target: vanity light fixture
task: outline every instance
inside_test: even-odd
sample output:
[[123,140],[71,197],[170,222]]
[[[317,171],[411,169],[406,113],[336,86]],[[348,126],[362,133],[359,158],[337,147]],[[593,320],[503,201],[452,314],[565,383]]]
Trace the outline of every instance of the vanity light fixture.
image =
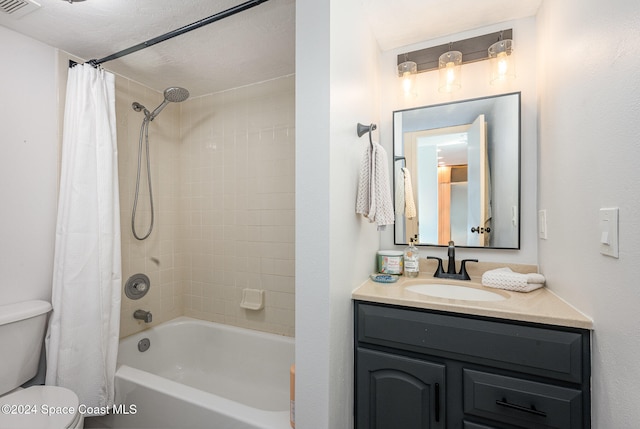
[[439,62],[438,66],[439,70],[439,84],[438,88],[440,92],[452,92],[461,88],[461,76],[462,52],[450,50],[439,57]]
[[413,96],[413,97],[417,96],[416,85],[417,68],[417,64],[412,61],[405,61],[397,65],[398,75],[402,80],[402,86],[404,94],[407,97]]
[[510,39],[503,39],[503,33],[501,32],[499,41],[491,45],[488,49],[488,53],[490,64],[490,83],[495,84],[510,79],[515,78],[515,60],[513,52],[513,41]]
[[[405,85],[403,79],[403,91],[415,94],[415,74],[411,71],[415,63],[417,73],[439,70],[440,76],[438,88],[441,91],[451,92],[461,87],[461,65],[478,61],[489,60],[493,61],[491,55],[495,52],[497,70],[503,72],[500,76],[506,78],[515,76],[513,52],[513,29],[507,29],[500,31],[453,42],[446,44],[400,54],[397,57],[398,74],[401,78],[408,77],[412,79]],[[494,78],[493,73],[490,79],[492,83],[501,82],[501,78]],[[405,90],[411,83],[411,91]]]

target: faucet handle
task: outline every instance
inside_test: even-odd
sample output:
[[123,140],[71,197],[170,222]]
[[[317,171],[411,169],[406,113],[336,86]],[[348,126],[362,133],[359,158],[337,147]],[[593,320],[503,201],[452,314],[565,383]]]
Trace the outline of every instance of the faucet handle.
[[465,259],[461,261],[461,265],[460,274],[461,275],[463,280],[470,280],[470,277],[466,270],[466,262],[478,262],[478,259]]
[[442,259],[438,257],[428,256],[427,255],[427,259],[431,259],[438,260],[438,266],[436,272],[434,273],[434,277],[441,277],[444,272],[443,268]]

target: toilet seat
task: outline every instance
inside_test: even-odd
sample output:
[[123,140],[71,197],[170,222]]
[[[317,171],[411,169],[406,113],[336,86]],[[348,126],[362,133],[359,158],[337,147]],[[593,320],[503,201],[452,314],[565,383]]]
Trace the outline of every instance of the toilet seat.
[[82,427],[83,416],[78,410],[79,400],[76,394],[68,389],[55,386],[32,386],[25,389],[21,389],[0,397],[0,403],[3,407],[0,417],[0,428],[31,429],[62,429]]

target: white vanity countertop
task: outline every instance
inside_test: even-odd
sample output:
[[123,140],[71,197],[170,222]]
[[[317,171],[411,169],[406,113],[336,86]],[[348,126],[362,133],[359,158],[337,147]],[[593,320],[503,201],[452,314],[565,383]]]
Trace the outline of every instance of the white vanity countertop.
[[[545,287],[527,293],[510,291],[481,286],[481,277],[475,276],[469,281],[460,281],[434,278],[433,275],[421,273],[418,278],[407,278],[402,275],[396,283],[377,283],[369,279],[352,292],[352,298],[356,300],[450,312],[553,325],[587,329],[593,329],[593,321],[577,310]],[[499,301],[474,301],[434,297],[405,290],[406,287],[418,283],[434,283],[458,285],[481,289],[502,295],[507,299]]]

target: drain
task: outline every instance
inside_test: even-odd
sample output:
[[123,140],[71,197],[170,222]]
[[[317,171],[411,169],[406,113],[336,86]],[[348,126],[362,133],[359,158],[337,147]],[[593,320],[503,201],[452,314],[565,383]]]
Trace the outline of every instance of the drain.
[[150,347],[150,340],[147,338],[142,338],[138,343],[138,349],[140,352],[144,352],[148,350]]

